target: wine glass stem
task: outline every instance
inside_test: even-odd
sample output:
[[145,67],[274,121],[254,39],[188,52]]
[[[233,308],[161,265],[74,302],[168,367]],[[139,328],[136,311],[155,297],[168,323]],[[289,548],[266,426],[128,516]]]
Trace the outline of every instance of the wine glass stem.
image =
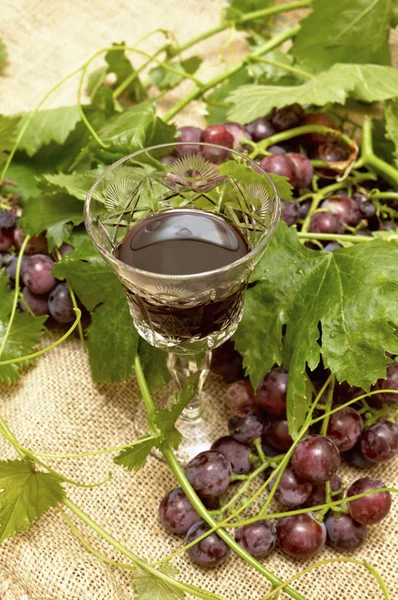
[[172,378],[178,390],[181,390],[187,378],[200,370],[200,375],[196,394],[182,413],[180,418],[187,422],[192,422],[201,418],[203,410],[202,401],[202,389],[206,378],[210,370],[211,354],[211,350],[200,353],[189,355],[177,354],[172,352],[168,353],[168,358],[167,365]]

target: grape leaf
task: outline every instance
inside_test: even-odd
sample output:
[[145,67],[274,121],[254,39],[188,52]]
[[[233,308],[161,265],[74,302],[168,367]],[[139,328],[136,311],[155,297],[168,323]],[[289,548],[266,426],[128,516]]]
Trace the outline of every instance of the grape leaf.
[[29,163],[13,160],[8,169],[7,174],[7,179],[17,183],[17,188],[12,188],[6,187],[6,191],[21,194],[22,198],[22,202],[27,198],[37,197],[37,196],[42,194],[42,190],[39,188],[37,179],[46,169],[36,165],[29,161]]
[[[395,147],[393,141],[392,141],[386,137],[386,122],[385,117],[381,119],[374,119],[372,123],[372,135],[373,149],[376,155],[384,160],[389,163],[393,163],[393,155]],[[389,102],[384,103],[385,107]]]
[[20,117],[16,116],[11,117],[3,115],[0,115],[0,152],[6,151],[11,149],[15,140]]
[[[225,10],[225,19],[233,21],[243,16],[247,13],[263,9],[273,4],[275,0],[230,0],[229,2],[230,6]],[[245,29],[249,28],[254,31],[262,30],[268,23],[269,18],[264,17],[261,19],[253,19],[240,24],[241,23],[236,23],[236,27],[239,29],[243,28]]]
[[[264,184],[264,176],[261,174],[244,165],[240,164],[235,161],[228,161],[219,166],[219,171],[221,175],[230,175],[234,177],[239,181],[243,183],[257,183]],[[293,199],[292,193],[293,189],[285,176],[280,176],[269,172],[268,175],[275,185],[279,195],[282,199],[289,201]]]
[[[115,89],[130,76],[136,72],[128,58],[126,56],[124,50],[111,50],[104,56],[108,66],[107,72],[116,74],[116,83],[112,85],[112,89]],[[146,91],[137,73],[136,76],[126,89],[127,92],[132,101],[139,102],[146,97]],[[119,44],[112,44],[115,45],[124,45],[124,41]]]
[[[143,570],[138,568],[134,576],[135,596],[135,600],[183,600],[185,596],[183,591],[177,589],[163,580]],[[159,566],[159,571],[169,577],[174,577],[179,574],[178,570],[168,562]]]
[[[368,390],[379,378],[385,377],[386,371],[385,351],[398,353],[398,343],[392,324],[397,322],[396,308],[398,300],[398,273],[396,267],[398,248],[385,241],[376,241],[327,253],[311,250],[301,245],[295,231],[281,223],[266,253],[252,277],[258,285],[248,290],[243,318],[235,337],[237,347],[243,354],[245,367],[255,386],[275,362],[281,363],[290,371],[288,393],[288,417],[290,429],[294,436],[304,420],[308,404],[306,397],[306,363],[312,370],[317,366],[321,352],[326,367],[336,374],[337,379]],[[282,346],[282,325],[286,325],[285,341]]]
[[[76,126],[80,119],[80,115],[77,106],[72,106],[68,107],[62,107],[40,111],[35,114],[29,124],[19,144],[19,149],[25,151],[31,157],[42,147],[52,142],[62,145]],[[25,113],[19,123],[18,130],[20,131],[30,116],[30,113]]]
[[384,108],[384,112],[386,123],[386,135],[387,139],[391,141],[395,145],[395,149],[393,153],[394,161],[398,168],[398,103],[397,98],[385,104]]
[[[183,76],[169,71],[160,65],[152,69],[149,73],[149,80],[151,84],[157,87],[160,91],[169,90],[177,86],[184,79]],[[193,75],[198,69],[202,61],[198,56],[193,56],[185,60],[180,61],[176,60],[166,62],[167,65],[170,66],[179,71],[184,71],[189,74]]]
[[167,353],[164,351],[152,346],[141,337],[139,340],[139,354],[143,371],[144,373],[147,384],[152,393],[170,381],[170,374],[167,368]]
[[44,174],[41,179],[41,186],[44,190],[51,191],[56,191],[66,193],[81,201],[85,201],[88,192],[102,171],[99,169],[88,171],[81,173],[67,174],[63,173],[51,174]]
[[331,102],[343,104],[349,95],[358,100],[369,102],[387,100],[398,96],[398,70],[391,67],[376,65],[342,64],[336,64],[327,71],[321,73],[304,84],[293,86],[285,86],[245,85],[232,92],[227,98],[233,105],[228,114],[229,119],[243,123],[247,123],[258,117],[268,114],[274,107],[278,108],[292,104],[296,102],[302,105],[311,104],[318,106],[322,106]]
[[7,61],[8,54],[7,51],[6,47],[3,41],[0,38],[0,68],[4,67]]
[[339,0],[339,2],[324,2],[324,0],[313,0],[311,14],[301,21],[301,28],[294,40],[293,47],[291,51],[298,61],[311,70],[318,71],[326,69],[337,63],[351,63],[354,56],[356,62],[361,64],[372,63],[391,64],[388,42],[388,38],[391,16],[391,0]]
[[33,463],[28,460],[0,461],[0,542],[10,537],[14,537],[18,532],[26,530],[31,524],[51,508],[63,501],[65,494],[63,489],[59,482],[53,475],[35,470]]
[[207,120],[208,124],[218,124],[227,121],[227,112],[231,105],[225,102],[226,97],[234,90],[248,83],[252,82],[252,78],[248,73],[247,69],[243,69],[234,74],[228,79],[217,87],[209,94],[206,97],[207,105],[206,103]]
[[129,448],[125,448],[113,459],[116,464],[123,467],[127,470],[137,472],[144,467],[149,456],[154,446],[154,439],[147,439],[147,436],[137,440],[137,444]]

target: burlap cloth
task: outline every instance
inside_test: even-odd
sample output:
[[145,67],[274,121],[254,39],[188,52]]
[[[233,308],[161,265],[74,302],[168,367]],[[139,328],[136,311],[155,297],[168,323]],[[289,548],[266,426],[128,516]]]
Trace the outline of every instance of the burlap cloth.
[[[215,25],[223,2],[219,0],[70,0],[66,2],[47,0],[1,0],[0,36],[7,42],[11,61],[0,81],[0,111],[10,113],[30,109],[59,78],[78,66],[99,47],[124,40],[131,43],[140,36],[158,27],[173,29],[181,42]],[[77,339],[72,339],[41,358],[35,366],[27,370],[21,382],[11,387],[0,384],[1,412],[18,439],[24,446],[45,452],[72,453],[111,447],[130,442],[134,434],[134,419],[142,419],[142,410],[136,402],[137,388],[134,379],[122,385],[95,386],[91,380],[87,358]],[[0,546],[0,599],[7,600],[126,600],[134,596],[129,576],[100,562],[85,551],[54,509],[28,532]],[[150,560],[155,560],[175,550],[182,540],[164,533],[157,519],[158,500],[175,484],[164,463],[151,458],[145,469],[136,475],[129,474],[114,465],[109,454],[99,457],[75,460],[51,461],[52,466],[71,478],[86,482],[101,480],[111,470],[114,476],[106,486],[89,490],[68,486],[71,499],[129,548]],[[309,600],[376,600],[383,596],[369,573],[356,565],[328,565],[305,577],[294,585]],[[261,598],[270,588],[261,577],[237,557],[231,558],[226,566],[204,573],[183,557],[174,562],[181,568],[184,579],[219,593],[227,600],[244,600]],[[398,598],[398,579],[396,565],[398,558],[398,502],[395,498],[392,512],[380,526],[371,527],[365,547],[355,553],[355,558],[365,559],[377,567],[387,582],[392,599]],[[276,552],[266,561],[268,568],[285,580],[311,562],[296,562]],[[227,36],[221,35],[202,44],[197,51],[210,57],[206,62],[207,69],[218,68],[214,57]],[[77,81],[70,81],[47,105],[54,106],[75,102]],[[209,394],[222,411],[225,387],[217,376],[211,374],[206,385]],[[375,468],[372,473],[389,485],[397,484],[398,461]],[[111,558],[120,559],[111,549],[105,547],[90,531],[83,528],[86,537]],[[178,122],[201,123],[201,116],[191,108]],[[0,458],[14,457],[12,448],[0,438]],[[342,474],[346,482],[354,481],[361,473],[344,468]],[[337,556],[328,550],[322,554],[322,558]],[[239,40],[235,46],[238,53],[243,46]],[[156,40],[146,43],[149,51]]]

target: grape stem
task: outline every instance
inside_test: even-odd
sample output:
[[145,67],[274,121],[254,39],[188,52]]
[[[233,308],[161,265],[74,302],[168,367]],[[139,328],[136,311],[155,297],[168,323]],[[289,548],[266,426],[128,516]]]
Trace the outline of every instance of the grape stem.
[[333,234],[315,233],[305,232],[299,231],[301,232],[297,232],[297,236],[301,239],[308,240],[314,240],[335,241],[348,242],[353,243],[370,242],[375,240],[375,238],[368,236],[364,236],[348,234]]
[[373,150],[372,131],[372,121],[369,117],[365,117],[363,122],[362,131],[362,147],[361,158],[364,165],[373,168],[383,176],[388,181],[393,185],[398,185],[398,170],[375,155]]

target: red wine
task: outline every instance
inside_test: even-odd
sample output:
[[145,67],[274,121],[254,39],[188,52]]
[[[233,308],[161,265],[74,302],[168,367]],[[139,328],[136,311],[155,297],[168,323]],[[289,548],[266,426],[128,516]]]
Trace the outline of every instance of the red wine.
[[[177,209],[155,214],[145,218],[130,229],[117,249],[117,257],[123,262],[138,269],[164,275],[193,275],[221,268],[245,256],[249,251],[247,243],[239,230],[219,216],[207,212],[188,209]],[[200,339],[218,331],[225,329],[239,319],[246,283],[237,282],[231,293],[205,303],[185,307],[183,302],[166,303],[141,295],[129,286],[126,291],[135,319],[163,337],[181,340]],[[158,288],[162,288],[160,279]]]

